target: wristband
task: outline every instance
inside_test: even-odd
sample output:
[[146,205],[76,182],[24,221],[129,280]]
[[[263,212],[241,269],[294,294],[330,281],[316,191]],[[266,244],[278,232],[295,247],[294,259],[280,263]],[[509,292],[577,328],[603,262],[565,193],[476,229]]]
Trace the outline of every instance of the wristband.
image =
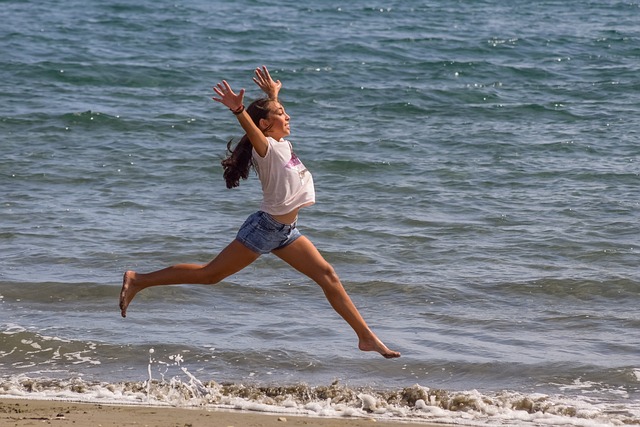
[[241,106],[234,110],[232,110],[230,109],[234,115],[238,115],[242,113],[243,112],[245,108],[244,105],[241,105]]

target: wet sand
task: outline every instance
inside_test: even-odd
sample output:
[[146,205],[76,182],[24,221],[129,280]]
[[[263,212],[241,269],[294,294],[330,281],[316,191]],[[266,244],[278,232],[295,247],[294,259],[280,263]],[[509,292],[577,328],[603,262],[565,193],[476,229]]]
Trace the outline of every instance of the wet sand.
[[370,427],[374,426],[387,427],[427,426],[436,427],[437,424],[384,421],[362,418],[319,418],[234,411],[178,408],[168,407],[111,405],[47,400],[33,400],[0,398],[0,426],[35,426],[50,425],[64,427],[112,427],[135,426],[162,427],[287,427],[311,426],[328,427]]

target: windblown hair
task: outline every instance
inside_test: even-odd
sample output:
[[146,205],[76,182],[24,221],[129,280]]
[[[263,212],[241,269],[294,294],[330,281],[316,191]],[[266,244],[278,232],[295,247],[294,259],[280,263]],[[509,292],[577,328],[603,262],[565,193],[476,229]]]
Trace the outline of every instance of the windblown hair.
[[[228,189],[238,187],[241,179],[247,180],[251,166],[253,166],[252,161],[252,145],[246,133],[232,149],[233,138],[227,143],[228,156],[221,161],[224,171],[223,175]],[[246,110],[254,123],[258,126],[260,119],[266,119],[270,111],[269,107],[272,100],[265,98],[254,100]]]

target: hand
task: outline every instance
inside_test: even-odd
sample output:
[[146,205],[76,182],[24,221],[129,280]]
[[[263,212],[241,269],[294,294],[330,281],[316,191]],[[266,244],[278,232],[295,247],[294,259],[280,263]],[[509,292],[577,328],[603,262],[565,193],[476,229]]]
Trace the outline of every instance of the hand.
[[258,67],[255,71],[256,77],[253,78],[253,81],[267,94],[269,98],[273,100],[277,100],[279,92],[282,87],[280,80],[275,81],[272,79],[266,66],[262,66],[262,68]]
[[213,87],[214,92],[220,97],[212,97],[212,99],[216,101],[221,103],[233,111],[239,110],[243,104],[243,97],[246,89],[241,89],[238,94],[234,93],[229,84],[224,80]]

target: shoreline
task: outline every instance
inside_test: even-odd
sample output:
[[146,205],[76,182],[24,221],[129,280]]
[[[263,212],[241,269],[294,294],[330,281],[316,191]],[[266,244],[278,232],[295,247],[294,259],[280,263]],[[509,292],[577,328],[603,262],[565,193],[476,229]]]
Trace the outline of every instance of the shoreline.
[[221,427],[298,427],[302,426],[335,427],[404,427],[413,425],[431,427],[442,425],[430,422],[378,420],[374,418],[332,418],[312,417],[283,414],[277,414],[219,409],[189,408],[140,405],[126,405],[78,402],[73,401],[2,397],[0,399],[0,425],[22,427],[45,424],[66,427],[99,427],[145,426],[150,427],[198,427],[202,426]]

